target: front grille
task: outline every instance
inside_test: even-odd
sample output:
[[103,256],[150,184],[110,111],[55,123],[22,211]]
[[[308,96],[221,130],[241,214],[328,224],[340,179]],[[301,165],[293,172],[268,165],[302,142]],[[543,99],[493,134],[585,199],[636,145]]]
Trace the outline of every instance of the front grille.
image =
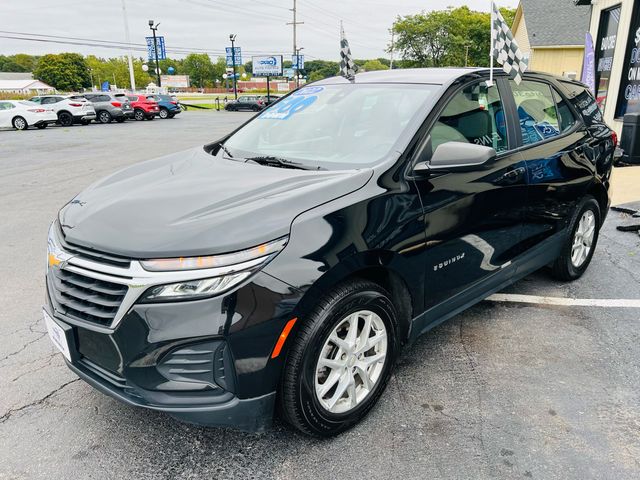
[[54,267],[49,269],[48,280],[50,284],[49,289],[56,308],[62,314],[72,318],[97,324],[103,326],[109,326],[113,321],[128,289],[126,285],[100,280],[74,272]]

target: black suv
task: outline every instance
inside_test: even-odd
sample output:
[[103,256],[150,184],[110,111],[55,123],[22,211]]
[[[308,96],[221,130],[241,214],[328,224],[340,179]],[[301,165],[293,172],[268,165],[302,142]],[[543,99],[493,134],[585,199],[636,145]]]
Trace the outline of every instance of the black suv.
[[352,82],[337,76],[294,91],[224,138],[203,147],[135,165],[109,176],[76,196],[60,212],[49,233],[45,318],[53,341],[62,350],[71,369],[97,389],[126,403],[163,411],[188,422],[261,431],[270,424],[276,406],[288,423],[307,433],[328,437],[353,425],[372,408],[384,390],[402,346],[457,313],[541,267],[551,265],[552,274],[564,281],[578,279],[590,263],[609,204],[608,188],[616,139],[584,84],[543,74],[527,73],[519,85],[500,73],[491,84],[487,69],[420,69],[362,73]]

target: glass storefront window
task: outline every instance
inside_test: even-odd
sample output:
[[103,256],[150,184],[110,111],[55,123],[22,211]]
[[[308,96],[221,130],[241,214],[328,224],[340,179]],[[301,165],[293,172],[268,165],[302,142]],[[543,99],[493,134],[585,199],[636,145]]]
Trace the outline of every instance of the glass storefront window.
[[611,79],[611,73],[616,44],[621,12],[621,5],[602,11],[601,14],[596,47],[596,88],[597,92],[596,97],[599,107],[604,111]]
[[636,1],[635,3],[631,21],[628,40],[625,53],[621,82],[615,117],[620,120],[627,113],[640,113],[640,4]]

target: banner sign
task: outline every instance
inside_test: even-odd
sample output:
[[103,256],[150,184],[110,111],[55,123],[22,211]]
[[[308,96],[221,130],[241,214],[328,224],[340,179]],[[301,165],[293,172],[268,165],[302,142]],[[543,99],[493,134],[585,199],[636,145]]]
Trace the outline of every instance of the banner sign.
[[283,71],[282,76],[292,79],[295,75],[294,70],[293,68],[284,68]]
[[268,56],[252,56],[252,70],[254,76],[281,76],[283,73],[283,59],[282,55],[272,55]]
[[[241,47],[225,47],[226,57],[226,66],[233,66],[235,61],[236,66],[243,64],[241,52]],[[235,54],[235,60],[234,57],[234,52]]]
[[148,60],[155,60],[155,53],[157,49],[158,55],[158,59],[162,60],[166,59],[165,41],[163,36],[157,36],[156,39],[156,48],[154,48],[154,37],[146,37],[147,46],[148,54]]
[[586,32],[584,60],[581,79],[582,83],[586,84],[595,96],[595,52],[593,40],[590,32]]
[[640,113],[640,5],[635,1],[634,10],[632,16],[627,46],[624,59],[623,70],[615,117],[621,119],[627,113]]
[[292,55],[292,68],[296,70],[300,70],[304,69],[304,55]]

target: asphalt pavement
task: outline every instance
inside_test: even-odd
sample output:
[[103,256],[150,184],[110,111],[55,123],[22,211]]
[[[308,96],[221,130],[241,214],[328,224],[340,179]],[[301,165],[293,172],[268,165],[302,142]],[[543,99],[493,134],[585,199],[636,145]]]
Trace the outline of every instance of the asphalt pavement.
[[[68,370],[47,337],[40,313],[43,300],[47,227],[61,206],[87,185],[120,167],[215,140],[251,115],[238,112],[186,112],[174,119],[28,131],[0,131],[0,296],[0,479],[63,478],[86,479],[384,479],[391,478],[518,479],[640,479],[640,308],[560,306],[484,301],[427,334],[406,351],[380,403],[360,425],[333,440],[308,439],[279,422],[268,433],[257,435],[184,424],[158,413],[123,405],[91,388]],[[509,287],[505,293],[584,299],[640,299],[640,235],[615,231],[615,226],[632,222],[624,213],[610,212],[591,265],[582,279],[571,284],[554,281],[542,270]]]

